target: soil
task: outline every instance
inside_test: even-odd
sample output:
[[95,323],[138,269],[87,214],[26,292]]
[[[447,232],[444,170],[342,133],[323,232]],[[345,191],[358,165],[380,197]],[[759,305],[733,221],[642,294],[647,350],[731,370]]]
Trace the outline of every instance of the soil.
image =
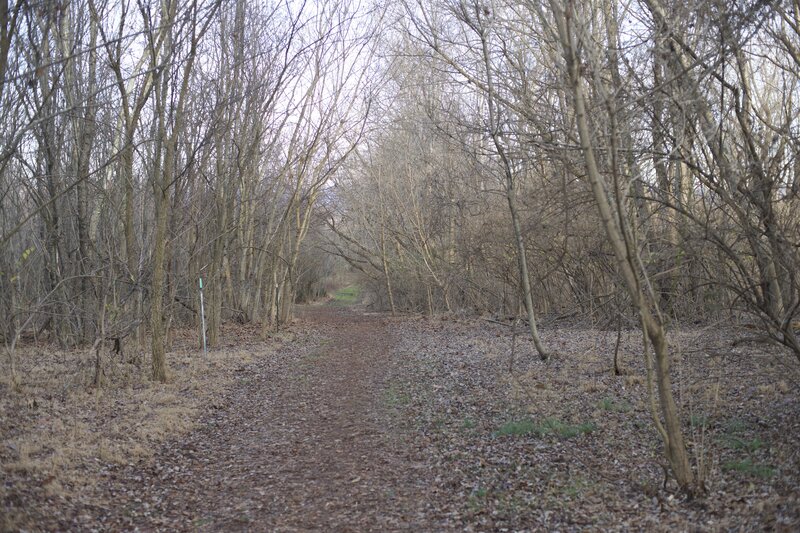
[[[719,356],[720,339],[706,331],[678,335],[678,397],[691,419],[686,429],[698,467],[706,474],[706,493],[689,497],[664,476],[661,446],[649,420],[635,333],[624,335],[619,345],[628,366],[627,376],[612,376],[609,370],[616,334],[554,324],[543,325],[544,340],[558,353],[548,364],[537,361],[528,342],[510,326],[472,319],[396,318],[338,306],[321,305],[301,308],[299,328],[309,333],[304,342],[290,342],[237,368],[234,384],[203,407],[193,430],[165,442],[154,455],[139,461],[103,464],[81,498],[47,498],[22,490],[5,494],[3,505],[30,506],[25,530],[258,531],[567,531],[594,528],[609,530],[797,530],[800,526],[800,461],[795,445],[800,434],[794,364],[775,354],[750,351],[748,357]],[[713,338],[701,347],[696,341]]]
[[391,358],[392,335],[381,317],[352,314],[333,307],[314,307],[301,314],[323,336],[318,344],[250,369],[221,407],[205,419],[202,428],[175,445],[167,446],[142,472],[133,467],[111,475],[127,480],[135,479],[108,513],[98,518],[105,528],[165,529],[304,531],[318,529],[349,531],[405,529],[422,530],[438,529],[424,477],[411,474],[421,467],[405,454],[391,426],[383,395],[386,370]]

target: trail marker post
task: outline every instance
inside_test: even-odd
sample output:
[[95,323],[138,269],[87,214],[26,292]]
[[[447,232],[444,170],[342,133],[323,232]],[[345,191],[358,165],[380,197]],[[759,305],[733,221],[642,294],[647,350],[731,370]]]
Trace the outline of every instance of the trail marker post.
[[204,308],[203,283],[202,277],[199,278],[200,306],[201,321],[203,348],[203,352],[207,357],[207,351],[206,330]]

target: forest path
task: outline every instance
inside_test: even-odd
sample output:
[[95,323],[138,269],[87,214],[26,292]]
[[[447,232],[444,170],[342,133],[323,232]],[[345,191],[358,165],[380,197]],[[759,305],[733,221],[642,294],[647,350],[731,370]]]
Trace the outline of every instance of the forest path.
[[[79,417],[64,409],[51,412],[121,441],[129,431],[129,446],[147,446],[156,453],[116,457],[91,444],[63,486],[18,467],[0,485],[8,495],[0,499],[0,531],[5,509],[24,510],[27,523],[10,531],[571,531],[592,530],[613,531],[800,531],[800,452],[800,403],[791,388],[777,386],[789,367],[780,358],[734,357],[722,369],[715,360],[689,352],[676,364],[681,370],[683,399],[703,421],[700,428],[687,419],[686,432],[718,466],[710,474],[711,491],[701,498],[686,497],[671,480],[664,489],[663,453],[648,411],[639,334],[631,331],[619,344],[633,374],[620,378],[608,372],[617,332],[551,324],[543,329],[546,342],[561,354],[545,364],[536,357],[531,342],[514,337],[513,328],[486,320],[363,314],[352,308],[321,305],[300,308],[298,322],[265,342],[257,338],[257,328],[233,328],[197,374],[183,371],[184,381],[146,386],[138,397],[125,390],[95,397],[100,407]],[[155,438],[129,422],[133,419],[155,433],[157,424],[179,423],[191,418],[194,429],[180,435],[182,425]],[[189,394],[204,386],[203,402],[181,407],[181,394]],[[698,332],[687,332],[680,343],[697,347]],[[43,424],[56,416],[23,417],[24,423]],[[724,331],[706,350],[718,351],[727,338]],[[115,416],[117,402],[136,414]],[[719,376],[713,398],[708,376]],[[142,401],[141,413],[123,402]]]
[[207,417],[196,431],[158,453],[143,472],[128,467],[122,476],[133,483],[118,495],[118,503],[102,521],[105,527],[175,530],[207,530],[302,531],[311,530],[366,531],[442,529],[431,521],[431,505],[424,465],[408,458],[393,428],[384,376],[391,359],[393,338],[383,318],[331,306],[314,306],[301,309],[301,318],[322,335],[322,340],[298,353],[292,345],[277,360],[265,361],[246,371],[226,402]]

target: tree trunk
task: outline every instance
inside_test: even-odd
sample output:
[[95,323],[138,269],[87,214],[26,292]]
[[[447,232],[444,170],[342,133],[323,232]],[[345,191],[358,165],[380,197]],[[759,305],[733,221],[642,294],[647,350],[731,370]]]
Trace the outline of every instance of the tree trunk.
[[163,383],[167,381],[165,335],[163,306],[165,277],[165,263],[169,198],[168,184],[171,179],[171,172],[166,168],[172,155],[172,151],[168,149],[162,157],[163,144],[170,145],[166,137],[165,122],[167,95],[167,77],[165,76],[156,92],[156,112],[158,121],[153,160],[154,164],[152,178],[153,183],[155,224],[153,262],[153,269],[150,292],[150,316],[152,363],[151,367],[153,380]]
[[487,30],[481,26],[476,28],[481,39],[483,60],[486,75],[486,79],[490,134],[500,159],[504,174],[506,198],[512,221],[521,288],[527,316],[530,335],[541,360],[546,361],[550,357],[541,340],[538,331],[533,303],[525,244],[516,204],[515,177],[503,143],[499,113],[495,99],[492,67],[488,47],[488,39]]
[[549,356],[547,351],[544,347],[539,335],[534,310],[527,260],[526,252],[513,189],[509,191],[507,187],[507,201],[511,215],[515,241],[517,252],[517,259],[521,285],[530,334],[540,358],[544,361],[548,360]]
[[[587,174],[608,238],[614,249],[618,265],[629,294],[642,319],[642,326],[653,348],[656,362],[655,368],[660,410],[664,421],[664,429],[661,433],[670,467],[679,485],[685,490],[694,491],[694,479],[683,437],[677,406],[672,395],[670,373],[670,359],[664,326],[659,314],[653,315],[650,310],[655,309],[658,314],[657,302],[649,291],[637,252],[628,245],[632,240],[622,234],[630,230],[624,224],[624,216],[614,216],[613,208],[606,194],[604,181],[600,173],[594,153],[593,140],[588,122],[577,53],[577,46],[573,39],[573,31],[568,21],[575,14],[567,11],[555,0],[550,0],[550,6],[555,19],[566,65],[569,87],[573,100],[581,150],[584,157]],[[657,417],[653,422],[660,427]]]

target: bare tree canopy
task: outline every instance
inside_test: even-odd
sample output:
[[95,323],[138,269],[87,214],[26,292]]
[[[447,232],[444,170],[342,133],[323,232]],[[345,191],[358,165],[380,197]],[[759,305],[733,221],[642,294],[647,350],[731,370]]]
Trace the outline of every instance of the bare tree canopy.
[[[702,493],[703,477],[686,442],[680,401],[676,400],[671,329],[680,324],[728,321],[755,329],[760,337],[800,361],[800,10],[798,1],[599,1],[407,0],[399,3],[184,0],[74,0],[55,2],[11,0],[0,3],[0,331],[11,378],[18,385],[17,348],[22,338],[43,339],[65,349],[96,347],[94,385],[103,381],[102,343],[110,339],[160,384],[169,381],[170,344],[180,328],[194,328],[215,349],[223,323],[256,324],[264,338],[292,322],[294,305],[324,297],[344,274],[357,282],[366,304],[381,312],[472,315],[503,323],[522,323],[543,363],[559,352],[540,338],[538,318],[576,316],[606,328],[639,327],[649,393],[646,399],[671,475],[687,493]],[[203,280],[206,316],[202,318],[197,293]]]

